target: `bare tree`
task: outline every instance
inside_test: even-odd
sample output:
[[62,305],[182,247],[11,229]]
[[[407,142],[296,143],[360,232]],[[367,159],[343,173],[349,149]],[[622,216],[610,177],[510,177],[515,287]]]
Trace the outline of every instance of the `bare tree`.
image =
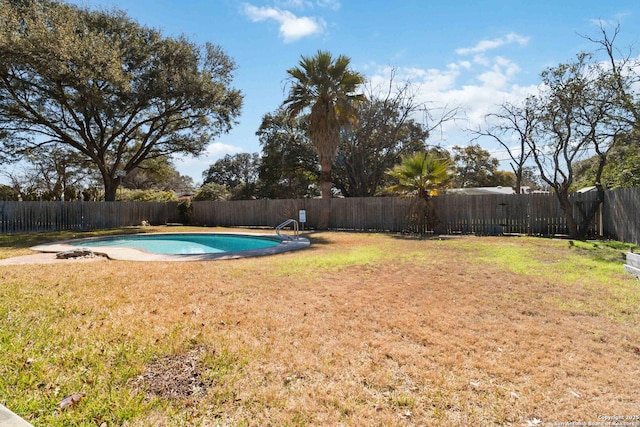
[[334,183],[345,197],[368,197],[376,195],[383,185],[386,178],[385,171],[400,163],[403,157],[427,149],[427,139],[430,133],[447,122],[457,118],[458,109],[445,107],[441,109],[432,108],[419,100],[418,87],[408,80],[398,81],[396,70],[391,68],[388,81],[375,86],[370,83],[364,87],[365,100],[358,104],[358,127],[349,129],[344,128],[341,133],[341,140],[334,166]]
[[626,52],[622,52],[615,44],[616,39],[620,31],[619,23],[614,29],[610,35],[601,21],[599,26],[602,37],[601,39],[595,39],[590,37],[584,36],[583,37],[601,47],[597,51],[606,53],[605,54],[607,64],[606,69],[609,75],[608,83],[617,96],[617,102],[621,108],[617,112],[621,114],[616,119],[624,121],[637,132],[640,125],[640,104],[637,91],[633,89],[640,83],[640,61],[635,57],[630,49]]
[[[559,65],[544,71],[542,77],[545,88],[536,99],[530,101],[537,103],[542,113],[540,126],[535,138],[528,139],[528,143],[532,156],[540,172],[541,179],[553,189],[565,214],[569,236],[575,238],[585,238],[589,225],[604,197],[600,179],[609,151],[631,129],[629,121],[621,120],[623,107],[619,101],[619,96],[611,82],[612,75],[588,54],[580,53],[574,62]],[[594,153],[598,156],[598,165],[594,184],[598,191],[598,199],[589,207],[577,205],[580,217],[574,215],[569,195],[574,179],[573,171],[575,163]]]
[[476,136],[474,141],[481,137],[490,137],[499,143],[507,152],[510,158],[510,165],[515,175],[515,190],[518,195],[521,191],[525,166],[531,155],[530,146],[540,119],[540,115],[532,98],[527,98],[521,105],[505,102],[500,106],[497,113],[492,113],[485,116],[486,127],[472,131]]

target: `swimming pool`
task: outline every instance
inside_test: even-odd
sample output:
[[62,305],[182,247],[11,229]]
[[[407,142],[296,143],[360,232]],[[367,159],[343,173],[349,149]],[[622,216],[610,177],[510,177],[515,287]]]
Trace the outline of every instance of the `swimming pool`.
[[238,258],[274,254],[303,248],[309,246],[309,240],[302,238],[293,239],[287,236],[238,233],[208,233],[202,232],[192,233],[158,233],[123,235],[79,239],[36,246],[31,248],[43,252],[62,252],[81,248],[90,250],[97,254],[104,255],[111,259],[132,260],[167,261],[220,259]]
[[135,248],[159,254],[180,255],[226,253],[263,249],[273,247],[282,242],[275,238],[259,236],[206,233],[177,233],[175,234],[158,234],[124,235],[91,239],[69,243],[73,246],[90,248],[95,247],[124,247]]

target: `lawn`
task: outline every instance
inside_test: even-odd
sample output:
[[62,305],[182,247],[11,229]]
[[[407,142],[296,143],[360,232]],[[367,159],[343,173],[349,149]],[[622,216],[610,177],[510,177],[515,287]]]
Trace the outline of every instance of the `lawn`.
[[[268,257],[223,261],[176,263],[140,263],[123,261],[61,262],[56,264],[0,266],[0,402],[36,426],[161,426],[444,425],[551,425],[570,422],[599,423],[616,416],[640,417],[640,281],[623,272],[620,246],[523,237],[469,237],[418,239],[399,235],[325,232],[307,234],[313,243],[309,249]],[[71,236],[69,232],[34,236],[0,236],[0,259],[28,253],[27,245]],[[80,392],[85,394],[75,405],[59,410],[62,399]]]

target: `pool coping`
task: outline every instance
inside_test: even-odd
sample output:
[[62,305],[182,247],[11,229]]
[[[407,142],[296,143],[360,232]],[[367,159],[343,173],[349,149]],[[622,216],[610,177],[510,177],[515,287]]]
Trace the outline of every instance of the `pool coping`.
[[[234,235],[254,237],[267,237],[274,240],[280,240],[279,245],[261,249],[233,252],[206,254],[196,254],[172,255],[152,253],[141,249],[132,248],[101,246],[95,246],[84,248],[80,245],[71,245],[70,242],[78,243],[84,240],[92,240],[97,236],[77,239],[72,239],[37,245],[29,248],[38,252],[55,253],[84,249],[90,250],[93,254],[106,257],[112,260],[143,261],[201,261],[235,259],[271,255],[302,249],[310,246],[310,242],[307,238],[276,234],[254,233],[210,232],[190,232],[187,234],[201,234]],[[185,234],[185,232],[162,232],[158,233],[138,233],[134,235],[146,234],[151,235],[166,235]]]
[[0,405],[0,425],[7,427],[33,427],[33,425],[29,423],[25,420],[1,404]]

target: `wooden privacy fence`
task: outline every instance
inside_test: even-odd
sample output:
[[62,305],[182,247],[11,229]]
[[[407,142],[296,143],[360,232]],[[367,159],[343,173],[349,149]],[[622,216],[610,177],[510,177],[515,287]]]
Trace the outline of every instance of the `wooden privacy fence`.
[[84,230],[113,228],[127,226],[140,225],[142,221],[147,221],[153,224],[164,224],[178,221],[177,203],[149,202],[26,202],[0,201],[0,233],[13,233],[67,230]]
[[606,235],[621,241],[633,243],[640,245],[640,188],[635,188],[631,189],[619,189],[611,191],[606,191],[602,211],[602,218],[603,228]]
[[[516,234],[539,235],[550,236],[567,234],[567,225],[566,218],[555,195],[547,194],[514,194],[510,195],[447,195],[435,198],[436,214],[441,222],[434,227],[438,233],[455,234],[476,234],[485,235]],[[574,208],[574,217],[580,221],[582,217],[579,211],[579,205],[586,209],[596,202],[597,196],[595,192],[581,194],[577,193],[571,196],[571,201]],[[588,234],[595,235],[599,234],[602,229],[599,225],[600,216],[596,215]]]
[[[566,220],[555,195],[532,194],[528,195],[445,195],[434,198],[435,211],[439,221],[434,230],[439,233],[493,235],[515,233],[545,236],[567,234]],[[63,230],[84,230],[139,225],[143,220],[157,225],[180,221],[177,202],[4,202],[0,201],[0,233],[12,233]],[[299,210],[306,210],[306,228],[316,228],[321,204],[319,199],[265,200],[193,202],[191,220],[194,225],[225,226],[274,227],[289,218],[298,219]],[[408,216],[411,200],[393,197],[333,199],[331,203],[330,229],[396,232],[412,231],[413,226]],[[620,189],[605,192],[605,202],[591,225],[590,234],[640,244],[640,189]],[[571,199],[576,214],[581,206],[586,209],[595,201],[596,193],[573,194]]]
[[[246,201],[223,201],[193,202],[192,223],[201,225],[274,227],[289,218],[298,219],[300,210],[306,210],[306,228],[316,228],[320,212],[321,200],[317,199],[302,199],[266,200]],[[387,231],[401,231],[411,225],[407,217],[409,203],[408,199],[371,197],[369,198],[354,198],[332,199],[331,204],[330,229]]]
[[[555,195],[533,194],[529,195],[445,195],[434,198],[435,211],[439,220],[432,231],[445,234],[469,234],[494,235],[509,233],[544,235],[566,234],[566,221]],[[255,226],[274,227],[288,218],[298,219],[298,210],[306,210],[307,227],[315,228],[319,217],[320,199],[299,199],[295,200],[277,200],[194,202],[192,220],[195,224],[229,226]],[[391,197],[332,199],[331,206],[330,229],[339,229],[375,231],[412,231],[413,225],[408,216],[411,200]],[[573,204],[581,203],[587,206],[595,201],[595,193],[572,195]],[[599,232],[598,221],[592,225],[592,234]]]

